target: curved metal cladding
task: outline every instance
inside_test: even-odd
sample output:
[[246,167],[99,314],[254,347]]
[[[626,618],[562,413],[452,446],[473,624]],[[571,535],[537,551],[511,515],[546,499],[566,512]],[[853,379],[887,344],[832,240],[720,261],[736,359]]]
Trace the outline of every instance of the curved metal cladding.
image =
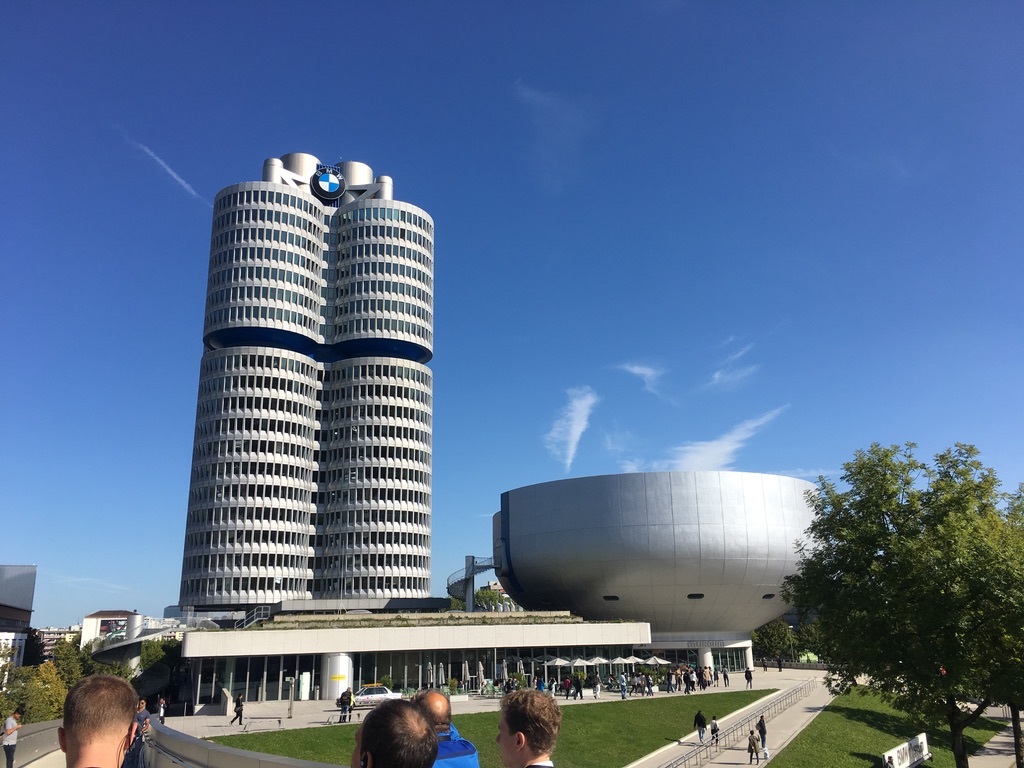
[[707,471],[627,474],[571,479],[524,487],[502,494],[501,511],[494,516],[495,556],[500,583],[516,601],[528,609],[569,610],[591,620],[624,619],[650,622],[655,633],[712,632],[747,632],[783,614],[787,608],[780,595],[782,580],[797,569],[796,543],[811,522],[812,510],[805,496],[816,487],[803,480],[776,475]]
[[[391,199],[393,183],[389,177],[374,178],[371,167],[353,161],[327,168],[311,155],[295,153],[265,161],[263,181],[236,184],[221,191],[215,199],[193,463],[179,604],[206,609],[241,607],[302,598],[380,598],[429,596],[432,376],[426,365],[433,353],[433,221],[420,208]],[[315,195],[310,185],[325,168],[333,175]]]

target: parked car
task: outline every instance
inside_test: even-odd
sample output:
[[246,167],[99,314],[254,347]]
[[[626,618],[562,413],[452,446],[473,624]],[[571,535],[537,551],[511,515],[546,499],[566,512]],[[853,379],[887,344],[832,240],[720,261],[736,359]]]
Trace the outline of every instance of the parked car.
[[361,688],[355,693],[352,704],[353,708],[361,706],[373,707],[382,702],[389,699],[402,699],[402,693],[391,691],[388,687],[378,684],[372,684]]

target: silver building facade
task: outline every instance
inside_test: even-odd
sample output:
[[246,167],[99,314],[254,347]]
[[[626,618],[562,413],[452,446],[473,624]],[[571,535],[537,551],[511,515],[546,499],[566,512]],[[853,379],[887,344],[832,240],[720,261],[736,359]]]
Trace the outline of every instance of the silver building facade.
[[266,160],[261,180],[223,188],[214,201],[205,320],[179,606],[199,611],[241,609],[293,600],[341,601],[353,608],[381,608],[392,599],[428,597],[430,584],[432,405],[433,291],[433,221],[421,208],[393,199],[393,180],[356,161],[331,166],[300,152]]
[[813,511],[807,494],[816,490],[812,483],[791,477],[741,472],[698,471],[621,474],[561,480],[519,488],[502,494],[500,511],[493,517],[494,558],[499,579],[510,596],[528,610],[568,610],[589,620],[622,620],[650,622],[654,648],[699,648],[701,659],[711,659],[711,649],[743,648],[749,665],[750,631],[782,615],[789,608],[780,595],[783,579],[797,569],[796,544],[812,520]]

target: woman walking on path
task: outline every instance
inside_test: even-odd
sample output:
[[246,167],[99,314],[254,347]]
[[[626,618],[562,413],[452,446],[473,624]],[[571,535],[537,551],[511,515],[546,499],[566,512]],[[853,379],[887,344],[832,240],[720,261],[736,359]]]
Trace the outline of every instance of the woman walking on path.
[[760,761],[759,740],[754,730],[749,731],[748,744],[748,764],[752,763],[756,761],[758,765]]

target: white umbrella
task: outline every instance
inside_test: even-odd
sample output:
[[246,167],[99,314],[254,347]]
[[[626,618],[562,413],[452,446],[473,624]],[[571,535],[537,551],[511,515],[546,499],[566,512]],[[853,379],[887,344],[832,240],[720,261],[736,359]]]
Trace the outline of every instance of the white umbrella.
[[435,672],[434,668],[432,664],[428,664],[428,688],[435,688]]
[[589,662],[583,658],[577,657],[570,662],[570,667],[583,666],[589,666]]
[[508,679],[508,672],[507,659],[502,659],[501,667],[502,675],[502,680]]
[[481,689],[483,688],[485,679],[485,673],[484,666],[482,661],[478,661],[478,688]]
[[525,678],[525,669],[522,657],[517,660],[517,673]]
[[617,657],[613,659],[612,658],[611,663],[614,664],[625,665],[623,664],[631,663],[625,658],[621,657]]
[[655,655],[653,655],[647,659],[643,661],[644,664],[651,665],[659,666],[663,665],[667,665],[671,663],[667,660],[660,658]]
[[444,664],[439,662],[438,665],[438,688],[442,688],[446,686],[447,680]]
[[625,662],[631,664],[644,663],[643,660],[635,656],[631,655],[625,659]]
[[569,666],[570,662],[560,657],[556,657],[545,663],[552,665],[560,667],[561,666]]
[[[591,665],[607,664],[610,663],[609,660],[605,658],[598,656],[589,659],[588,662]],[[616,662],[611,662],[612,663]]]
[[462,678],[462,685],[468,693],[469,687],[470,677],[469,664],[468,660],[464,659],[463,663]]

